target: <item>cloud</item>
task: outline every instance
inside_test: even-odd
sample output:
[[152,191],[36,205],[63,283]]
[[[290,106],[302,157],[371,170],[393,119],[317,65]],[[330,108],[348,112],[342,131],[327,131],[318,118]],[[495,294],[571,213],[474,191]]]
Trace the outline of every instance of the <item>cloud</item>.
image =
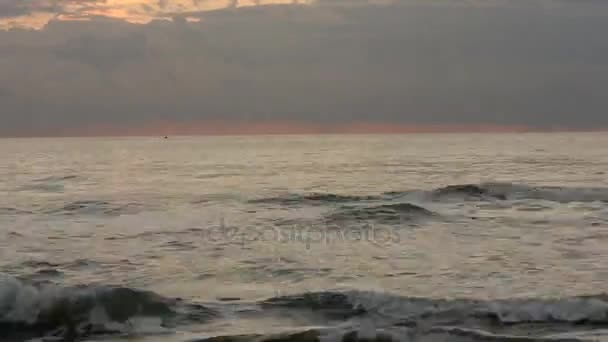
[[588,9],[594,7],[602,11],[607,7],[605,2],[601,0],[424,0],[170,0],[18,0],[0,0],[0,29],[20,28],[24,27],[40,29],[52,18],[63,20],[89,20],[95,17],[102,16],[125,20],[132,23],[147,23],[153,20],[180,17],[185,17],[190,13],[199,13],[221,9],[274,4],[305,4],[327,8],[342,8],[365,7],[370,5],[385,6],[432,6],[446,8],[454,7],[469,8],[523,8],[527,9],[540,8],[547,10],[568,8],[572,11],[576,11],[580,8]]
[[0,98],[7,97],[11,96],[12,95],[10,91],[7,89],[0,87]]
[[98,68],[112,68],[120,64],[130,62],[139,63],[144,62],[146,55],[147,43],[145,35],[140,33],[111,38],[89,35],[85,35],[69,39],[59,46],[54,49],[55,56],[60,59],[71,60],[89,64]]
[[0,0],[0,18],[5,17],[15,17],[24,15],[29,13],[29,9],[25,3],[19,3],[8,0]]
[[89,20],[96,17],[102,16],[143,24],[158,19],[164,19],[190,12],[206,11],[224,8],[233,8],[243,6],[259,5],[269,3],[290,3],[292,0],[241,0],[173,0],[169,1],[165,0],[0,0],[0,29],[25,28],[41,29],[50,19],[63,20]]
[[602,34],[608,30],[608,13],[582,4],[577,10],[467,5],[463,0],[460,6],[410,3],[353,6],[303,5],[271,5],[211,11],[184,11],[183,16],[201,18],[200,22],[158,20],[145,24],[136,24],[114,18],[92,17],[86,22],[53,20],[40,31],[16,30],[0,32],[0,121],[0,135],[21,132],[54,132],[92,125],[146,125],[157,122],[191,123],[224,121],[245,122],[255,121],[302,122],[317,125],[365,122],[379,124],[477,124],[586,127],[608,126],[606,84],[608,80],[608,45]]
[[73,9],[91,8],[91,6],[95,6],[105,4],[107,0],[0,0],[0,17],[16,17],[28,15],[37,12],[60,14]]

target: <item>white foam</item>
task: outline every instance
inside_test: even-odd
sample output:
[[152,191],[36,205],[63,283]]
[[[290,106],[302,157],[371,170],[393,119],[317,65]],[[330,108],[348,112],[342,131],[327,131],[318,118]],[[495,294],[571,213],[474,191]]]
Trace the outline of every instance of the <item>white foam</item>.
[[[27,324],[32,325],[36,323],[42,313],[47,313],[58,305],[64,305],[66,301],[74,301],[83,296],[89,296],[96,297],[99,289],[91,288],[63,288],[53,285],[49,285],[39,288],[25,283],[11,276],[4,274],[0,274],[0,321]],[[94,298],[90,310],[86,314],[82,323],[92,325],[98,329],[102,330],[144,333],[158,333],[167,331],[162,325],[161,317],[141,317],[135,316],[131,317],[125,322],[118,322],[112,321],[103,305]]]
[[479,186],[492,194],[498,195],[502,194],[508,199],[536,199],[545,200],[563,203],[574,202],[597,202],[608,201],[608,188],[561,187],[545,186],[533,186],[521,184],[505,183],[484,183]]
[[602,300],[595,298],[567,298],[569,299],[551,300],[535,300],[504,302],[491,302],[489,308],[496,313],[501,321],[507,323],[513,323],[531,321],[543,322],[548,321],[553,321],[574,322],[586,320],[596,322],[608,322],[608,303]]

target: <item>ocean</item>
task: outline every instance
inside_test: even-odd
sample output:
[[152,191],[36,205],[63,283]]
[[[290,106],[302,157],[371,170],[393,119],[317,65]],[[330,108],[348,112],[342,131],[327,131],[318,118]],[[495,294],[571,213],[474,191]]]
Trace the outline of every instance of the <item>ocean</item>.
[[608,341],[608,163],[608,136],[604,133],[454,134],[269,136],[0,139],[0,341],[206,341],[210,342],[503,341]]

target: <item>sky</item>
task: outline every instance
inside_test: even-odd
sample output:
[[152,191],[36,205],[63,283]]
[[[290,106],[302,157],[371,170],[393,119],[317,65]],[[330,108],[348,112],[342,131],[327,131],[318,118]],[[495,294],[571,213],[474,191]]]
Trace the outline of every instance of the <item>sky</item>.
[[466,131],[582,130],[608,129],[608,0],[164,0],[0,0],[0,136],[63,135],[266,133]]

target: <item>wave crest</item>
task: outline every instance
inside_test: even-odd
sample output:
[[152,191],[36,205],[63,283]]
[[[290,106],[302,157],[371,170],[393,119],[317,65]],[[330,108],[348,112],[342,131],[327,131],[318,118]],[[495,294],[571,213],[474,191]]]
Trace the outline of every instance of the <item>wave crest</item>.
[[344,310],[359,314],[378,315],[391,318],[398,322],[416,322],[437,323],[441,322],[462,323],[477,321],[477,323],[509,325],[531,323],[608,324],[608,295],[584,296],[552,299],[536,298],[493,300],[488,301],[469,299],[439,299],[404,297],[373,292],[357,291],[348,292],[323,292],[273,298],[262,303],[267,305],[318,310]]
[[594,187],[595,188],[575,187],[541,186],[535,186],[522,184],[504,183],[483,183],[481,184],[474,184],[452,185],[437,189],[431,192],[432,197],[439,200],[452,198],[471,199],[522,200],[528,199],[543,200],[562,203],[579,202],[608,202],[608,188]]
[[454,184],[430,190],[416,190],[394,191],[385,192],[379,195],[342,195],[329,193],[292,194],[281,196],[256,199],[247,202],[254,204],[273,204],[287,206],[344,204],[364,202],[385,201],[404,199],[414,202],[435,201],[474,201],[497,200],[524,200],[528,199],[543,200],[561,203],[580,202],[608,202],[608,188],[598,187],[571,187],[549,186],[538,186],[523,184],[492,182],[474,184]]
[[0,330],[6,335],[27,333],[34,337],[49,334],[56,330],[74,331],[78,330],[78,334],[86,334],[92,331],[103,332],[115,330],[118,324],[128,324],[130,320],[143,317],[156,317],[164,324],[169,324],[173,321],[195,317],[200,321],[212,318],[215,313],[211,310],[199,305],[186,305],[175,299],[166,298],[152,292],[123,287],[99,287],[87,286],[69,287],[29,284],[10,276],[0,274]]
[[261,204],[274,204],[290,206],[291,205],[317,205],[353,202],[366,201],[370,201],[380,199],[380,197],[371,195],[367,196],[349,195],[343,195],[331,193],[310,193],[308,194],[289,194],[281,196],[264,198],[249,200],[248,203]]

